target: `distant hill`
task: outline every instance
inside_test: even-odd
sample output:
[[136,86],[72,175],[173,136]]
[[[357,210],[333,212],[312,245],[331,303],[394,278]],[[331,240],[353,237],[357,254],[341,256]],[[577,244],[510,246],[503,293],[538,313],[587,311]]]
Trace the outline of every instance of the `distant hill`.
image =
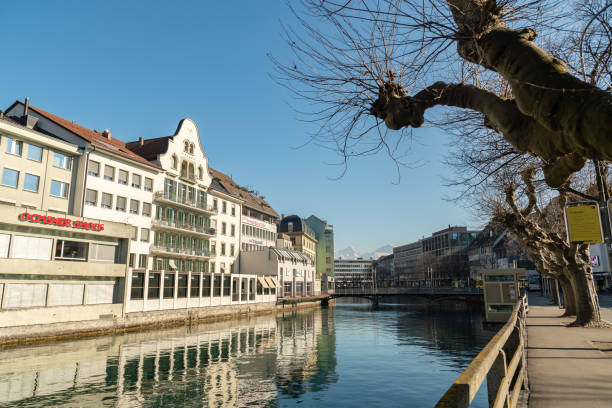
[[388,244],[381,247],[375,250],[376,251],[362,253],[351,246],[349,246],[341,250],[336,250],[334,255],[337,260],[337,258],[348,259],[356,259],[360,257],[366,259],[372,258],[376,259],[382,256],[391,254],[393,251],[393,246]]

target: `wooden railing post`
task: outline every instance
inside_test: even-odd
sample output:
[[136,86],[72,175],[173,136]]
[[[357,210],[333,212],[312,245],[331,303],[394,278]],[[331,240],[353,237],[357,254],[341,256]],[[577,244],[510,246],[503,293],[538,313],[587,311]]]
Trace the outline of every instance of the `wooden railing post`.
[[[497,395],[502,382],[506,376],[507,371],[506,354],[503,349],[500,349],[498,355],[495,360],[487,374],[487,386],[489,406],[490,408],[494,407]],[[506,398],[506,403],[504,406],[504,408],[508,407]]]

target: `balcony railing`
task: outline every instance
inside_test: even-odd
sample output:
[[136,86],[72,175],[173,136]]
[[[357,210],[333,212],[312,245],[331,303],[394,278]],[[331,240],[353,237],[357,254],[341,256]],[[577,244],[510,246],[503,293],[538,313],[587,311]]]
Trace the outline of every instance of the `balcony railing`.
[[202,249],[182,248],[171,245],[151,245],[150,252],[158,252],[181,255],[188,256],[199,257],[203,257],[210,258],[211,254],[210,250],[206,248]]
[[171,229],[182,232],[186,231],[205,235],[212,236],[216,235],[216,230],[213,228],[204,227],[195,225],[191,225],[187,223],[179,224],[173,220],[163,219],[153,219],[152,223],[154,227]]
[[154,194],[154,198],[159,201],[165,201],[180,205],[202,211],[213,214],[218,213],[217,208],[202,202],[185,197],[181,197],[176,194],[170,194],[163,191],[159,191]]

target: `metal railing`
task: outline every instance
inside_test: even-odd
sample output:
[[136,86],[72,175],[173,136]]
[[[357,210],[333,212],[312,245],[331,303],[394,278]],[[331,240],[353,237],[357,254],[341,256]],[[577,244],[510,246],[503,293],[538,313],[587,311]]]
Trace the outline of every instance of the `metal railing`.
[[508,321],[475,358],[466,369],[446,392],[435,406],[437,408],[455,407],[460,408],[469,406],[486,377],[489,407],[502,408],[512,408],[517,406],[522,388],[528,389],[526,365],[526,327],[527,299],[525,295],[517,303]]
[[182,205],[197,209],[203,210],[208,212],[217,213],[217,208],[212,205],[208,205],[203,202],[183,197],[177,194],[168,193],[164,191],[158,191],[154,193],[154,198],[158,200],[163,200]]
[[479,295],[483,293],[482,289],[472,288],[437,287],[429,288],[338,288],[338,287],[333,290],[334,295],[398,295],[405,294],[428,295]]
[[157,245],[153,244],[155,245],[151,245],[150,250],[154,252],[163,252],[175,254],[187,255],[207,257],[211,257],[211,251],[205,248],[204,249],[182,248],[170,245],[171,246],[161,245]]
[[163,218],[161,219],[153,219],[152,224],[153,226],[162,228],[164,227],[182,231],[187,231],[214,236],[216,232],[215,228],[209,228],[201,226],[196,225],[192,225],[188,223],[183,223],[181,224],[171,219]]

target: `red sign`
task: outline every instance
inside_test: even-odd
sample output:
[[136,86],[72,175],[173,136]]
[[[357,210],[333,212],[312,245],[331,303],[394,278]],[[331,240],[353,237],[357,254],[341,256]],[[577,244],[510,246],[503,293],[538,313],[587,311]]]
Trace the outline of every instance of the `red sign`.
[[51,216],[46,216],[38,214],[33,214],[25,212],[19,215],[19,219],[22,221],[26,221],[35,223],[48,224],[52,224],[60,226],[97,231],[104,231],[104,224],[92,223],[82,221],[78,220],[74,221],[66,218],[58,218]]

